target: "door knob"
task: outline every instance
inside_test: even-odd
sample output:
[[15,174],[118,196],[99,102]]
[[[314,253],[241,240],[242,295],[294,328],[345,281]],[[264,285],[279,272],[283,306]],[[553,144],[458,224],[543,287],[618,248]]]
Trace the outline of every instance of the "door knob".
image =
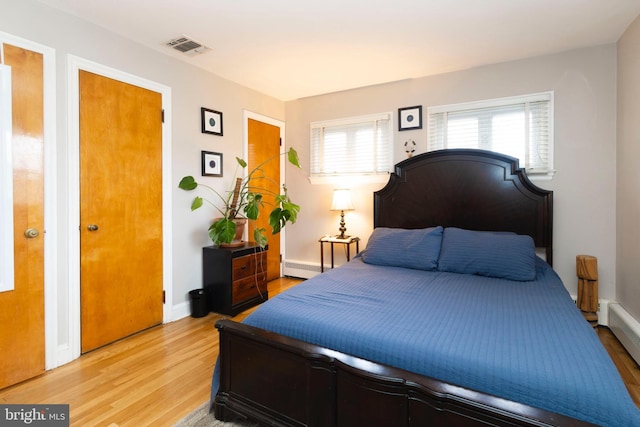
[[38,236],[39,235],[39,231],[37,229],[33,228],[29,228],[24,231],[24,233],[25,237],[30,238],[34,238]]
[[97,231],[99,227],[97,227],[99,226],[95,224],[91,224],[87,226],[87,229],[90,231]]

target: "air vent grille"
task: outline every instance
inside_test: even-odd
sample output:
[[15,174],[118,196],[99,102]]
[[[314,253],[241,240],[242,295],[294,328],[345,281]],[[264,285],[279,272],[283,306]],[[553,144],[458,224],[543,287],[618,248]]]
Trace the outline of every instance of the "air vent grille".
[[170,40],[163,44],[168,47],[188,55],[190,56],[205,53],[211,49],[207,47],[186,36],[181,36]]

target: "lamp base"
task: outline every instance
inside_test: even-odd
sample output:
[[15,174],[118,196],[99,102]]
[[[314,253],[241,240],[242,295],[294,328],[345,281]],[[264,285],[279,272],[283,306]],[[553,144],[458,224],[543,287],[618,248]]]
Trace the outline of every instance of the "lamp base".
[[341,215],[340,226],[339,228],[340,234],[335,236],[337,237],[335,238],[344,239],[348,238],[351,236],[345,235],[346,228],[344,218],[344,210],[341,210]]

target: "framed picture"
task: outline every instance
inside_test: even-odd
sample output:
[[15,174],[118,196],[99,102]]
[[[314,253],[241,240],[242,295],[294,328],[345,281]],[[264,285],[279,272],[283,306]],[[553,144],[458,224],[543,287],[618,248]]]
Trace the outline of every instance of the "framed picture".
[[414,107],[399,108],[398,111],[399,131],[418,129],[422,129],[422,106],[412,106]]
[[223,113],[218,111],[213,110],[202,107],[201,111],[202,133],[207,133],[222,136],[223,134]]
[[206,176],[223,177],[223,155],[220,153],[204,151],[201,152],[202,164],[202,176]]

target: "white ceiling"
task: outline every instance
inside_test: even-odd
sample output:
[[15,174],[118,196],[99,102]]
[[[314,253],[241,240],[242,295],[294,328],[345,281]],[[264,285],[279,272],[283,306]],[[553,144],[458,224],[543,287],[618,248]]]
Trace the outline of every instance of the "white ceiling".
[[[614,42],[640,13],[640,0],[277,0],[39,0],[48,5],[69,12],[142,44],[208,70],[217,75],[285,101],[315,95],[479,66]],[[189,57],[164,47],[162,43],[181,35],[186,35],[211,48],[208,53]]]

